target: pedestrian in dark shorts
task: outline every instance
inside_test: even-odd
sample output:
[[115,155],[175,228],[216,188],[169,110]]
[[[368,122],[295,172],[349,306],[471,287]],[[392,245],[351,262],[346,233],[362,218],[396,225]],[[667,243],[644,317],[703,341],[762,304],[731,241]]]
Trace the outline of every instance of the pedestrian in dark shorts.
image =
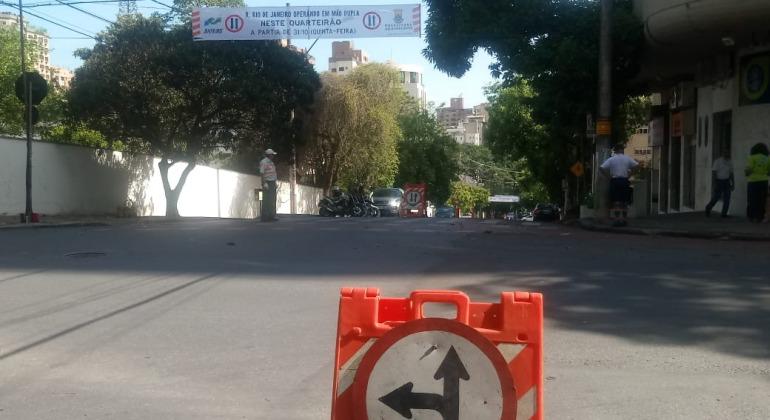
[[614,225],[619,226],[623,226],[627,224],[627,209],[628,205],[631,201],[631,196],[632,192],[629,178],[632,170],[640,164],[624,154],[624,145],[618,143],[614,148],[614,155],[605,161],[600,168],[602,173],[610,179],[610,199],[611,203],[610,216],[614,221]]

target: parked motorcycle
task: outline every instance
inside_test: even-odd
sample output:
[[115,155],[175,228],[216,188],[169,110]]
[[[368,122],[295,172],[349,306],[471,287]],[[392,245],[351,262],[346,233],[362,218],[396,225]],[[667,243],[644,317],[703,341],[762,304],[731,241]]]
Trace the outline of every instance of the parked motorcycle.
[[352,196],[344,193],[338,189],[334,189],[331,196],[324,197],[319,203],[319,215],[325,217],[334,217],[339,216],[344,217],[348,216],[357,217],[363,217],[367,212],[365,207],[355,201]]
[[353,201],[355,205],[360,206],[363,210],[363,216],[375,217],[379,217],[380,213],[378,209],[374,204],[370,198],[362,192],[361,191],[350,194]]

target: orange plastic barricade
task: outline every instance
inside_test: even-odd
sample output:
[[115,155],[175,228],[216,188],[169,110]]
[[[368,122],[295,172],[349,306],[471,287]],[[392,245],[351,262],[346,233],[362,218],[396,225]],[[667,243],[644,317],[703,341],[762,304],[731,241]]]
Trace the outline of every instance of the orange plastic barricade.
[[[381,297],[377,288],[342,288],[340,299],[331,420],[354,420],[416,418],[411,410],[435,410],[446,420],[491,418],[527,420],[543,418],[543,299],[541,293],[503,292],[499,303],[473,302],[463,292],[426,290],[412,292],[408,298]],[[456,319],[425,318],[422,306],[427,303],[449,303],[457,307]]]

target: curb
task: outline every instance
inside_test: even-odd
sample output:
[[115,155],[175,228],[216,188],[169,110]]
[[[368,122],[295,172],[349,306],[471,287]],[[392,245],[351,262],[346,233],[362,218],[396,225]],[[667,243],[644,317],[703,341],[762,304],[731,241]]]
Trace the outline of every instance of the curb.
[[112,226],[108,223],[100,222],[71,222],[69,223],[40,223],[22,224],[4,225],[0,225],[0,230],[12,230],[37,229],[60,228],[95,227]]
[[628,227],[613,227],[580,220],[576,224],[583,229],[589,231],[631,235],[654,236],[695,239],[722,240],[733,240],[763,242],[764,241],[770,242],[770,236],[764,235],[756,235],[744,233],[716,232],[706,232],[656,229],[648,229]]

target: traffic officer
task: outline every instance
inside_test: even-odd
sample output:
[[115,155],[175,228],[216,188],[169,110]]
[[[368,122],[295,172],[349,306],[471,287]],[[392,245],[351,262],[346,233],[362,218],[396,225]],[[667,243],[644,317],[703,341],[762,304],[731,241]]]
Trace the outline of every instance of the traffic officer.
[[264,152],[264,159],[260,160],[259,171],[262,178],[263,196],[261,208],[261,221],[268,222],[277,221],[276,213],[277,185],[277,173],[273,158],[278,154],[270,148]]
[[610,211],[610,217],[615,219],[614,225],[618,226],[623,226],[627,224],[627,210],[628,204],[631,200],[632,191],[629,179],[631,172],[640,164],[624,154],[624,144],[616,144],[614,148],[614,155],[605,161],[600,167],[601,173],[610,178],[610,200],[612,204]]

